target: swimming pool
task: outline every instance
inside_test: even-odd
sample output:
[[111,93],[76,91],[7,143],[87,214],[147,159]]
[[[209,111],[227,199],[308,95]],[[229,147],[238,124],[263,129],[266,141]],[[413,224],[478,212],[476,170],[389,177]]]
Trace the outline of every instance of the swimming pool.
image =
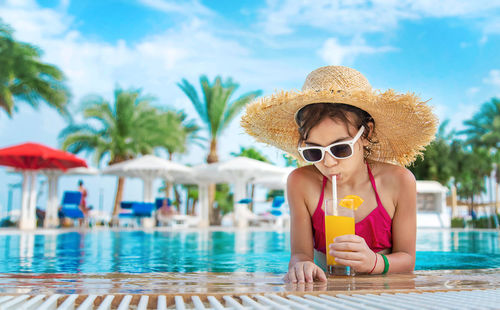
[[[113,273],[200,272],[257,272],[286,273],[290,253],[288,232],[258,231],[188,231],[184,232],[168,231],[124,231],[99,230],[84,232],[52,232],[40,234],[24,233],[0,233],[0,245],[3,250],[0,254],[0,273]],[[418,230],[416,270],[467,269],[500,268],[500,236],[498,231],[477,231],[427,230]]]

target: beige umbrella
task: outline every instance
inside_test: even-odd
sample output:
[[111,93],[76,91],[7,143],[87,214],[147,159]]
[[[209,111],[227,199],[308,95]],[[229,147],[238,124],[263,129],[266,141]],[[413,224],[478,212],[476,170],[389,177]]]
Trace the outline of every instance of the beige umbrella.
[[153,181],[158,178],[166,179],[172,182],[177,177],[181,177],[192,173],[192,168],[161,158],[151,155],[144,155],[144,156],[115,164],[102,169],[101,173],[107,175],[113,175],[121,177],[129,177],[142,179],[144,183],[143,198],[144,202],[154,202]]
[[271,164],[245,157],[237,157],[227,161],[202,165],[193,168],[197,177],[205,182],[222,183],[234,183],[233,198],[235,209],[234,215],[238,226],[247,226],[247,219],[243,216],[246,205],[238,203],[242,199],[246,198],[246,184],[254,178],[266,176],[269,177],[276,177],[283,176],[284,172],[283,168]]

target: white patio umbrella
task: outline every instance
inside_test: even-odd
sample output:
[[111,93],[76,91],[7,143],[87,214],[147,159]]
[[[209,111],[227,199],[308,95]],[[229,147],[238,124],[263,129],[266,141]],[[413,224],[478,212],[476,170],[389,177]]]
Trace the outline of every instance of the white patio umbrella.
[[283,168],[268,163],[245,157],[237,157],[228,161],[202,165],[194,168],[196,172],[197,177],[206,182],[212,182],[217,183],[226,182],[234,184],[233,199],[235,208],[234,215],[238,222],[238,226],[246,226],[247,222],[244,216],[242,215],[246,206],[237,202],[246,197],[246,184],[253,178],[265,176],[282,176],[284,172]]
[[281,175],[269,176],[260,176],[253,178],[248,182],[250,183],[267,188],[267,189],[282,190],[286,190],[286,184],[288,176],[295,168],[289,167],[285,168],[281,168],[283,169],[283,174]]
[[191,174],[192,172],[191,168],[174,162],[151,155],[144,155],[144,156],[109,166],[105,168],[101,171],[102,174],[119,176],[122,177],[133,177],[142,179],[144,183],[143,196],[144,202],[154,202],[153,181],[157,178],[162,178],[173,182],[175,178],[187,174]]

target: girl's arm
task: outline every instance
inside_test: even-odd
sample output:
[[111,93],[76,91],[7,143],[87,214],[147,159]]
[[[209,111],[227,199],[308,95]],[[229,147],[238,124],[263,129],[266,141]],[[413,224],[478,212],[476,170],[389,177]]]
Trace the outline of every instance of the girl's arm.
[[[394,169],[386,179],[390,181],[383,185],[385,187],[393,189],[394,197],[395,212],[392,221],[392,239],[393,245],[391,254],[386,255],[389,263],[389,268],[388,272],[399,273],[413,271],[415,260],[416,226],[416,182],[412,173],[404,168],[400,167],[394,167]],[[330,245],[330,253],[335,257],[337,262],[353,267],[357,272],[378,274],[384,272],[384,261],[381,255],[372,251],[361,236],[354,235],[337,236],[334,243]]]
[[[416,181],[414,175],[408,170],[401,167],[397,167],[393,185],[395,189],[395,211],[392,222],[392,235],[393,243],[392,254],[386,255],[389,263],[389,272],[396,273],[413,272],[415,264],[416,238]],[[384,269],[384,261],[378,253],[377,265],[372,273],[382,273]]]
[[322,281],[326,281],[326,277],[322,269],[314,264],[313,238],[312,233],[311,217],[305,203],[304,197],[304,193],[307,189],[304,188],[305,178],[304,173],[299,170],[295,170],[289,176],[287,182],[287,195],[290,212],[291,221],[290,226],[291,252],[291,256],[289,264],[289,270],[284,279],[291,282],[311,282],[315,279]]

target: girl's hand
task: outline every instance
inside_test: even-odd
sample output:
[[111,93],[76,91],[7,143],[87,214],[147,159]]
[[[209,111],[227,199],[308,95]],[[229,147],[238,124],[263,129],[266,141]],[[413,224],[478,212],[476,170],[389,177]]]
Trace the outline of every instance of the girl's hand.
[[312,282],[316,280],[323,282],[327,280],[326,276],[323,270],[312,262],[310,261],[301,261],[296,263],[291,267],[289,269],[287,274],[285,275],[284,280],[285,282],[300,283],[308,282]]
[[329,251],[330,255],[335,256],[335,261],[343,265],[352,267],[357,272],[365,272],[367,273],[371,271],[376,261],[376,255],[367,245],[363,237],[355,235],[343,235],[335,238],[333,243],[330,244]]

